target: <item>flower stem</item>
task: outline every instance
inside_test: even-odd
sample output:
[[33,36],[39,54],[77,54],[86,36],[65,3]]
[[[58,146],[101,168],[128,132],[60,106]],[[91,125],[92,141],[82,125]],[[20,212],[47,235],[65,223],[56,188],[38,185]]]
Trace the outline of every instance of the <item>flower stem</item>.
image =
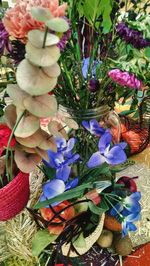
[[8,141],[6,152],[6,160],[5,158],[6,162],[6,172],[7,180],[9,183],[12,179],[12,172],[10,173],[10,177],[9,175],[8,162],[9,154],[10,144],[11,142],[15,131],[22,118],[25,113],[25,109],[18,119],[15,124],[13,129],[12,130],[11,134]]
[[46,26],[45,31],[44,37],[43,44],[42,48],[44,49],[46,44],[46,42],[48,31],[48,26],[47,28]]

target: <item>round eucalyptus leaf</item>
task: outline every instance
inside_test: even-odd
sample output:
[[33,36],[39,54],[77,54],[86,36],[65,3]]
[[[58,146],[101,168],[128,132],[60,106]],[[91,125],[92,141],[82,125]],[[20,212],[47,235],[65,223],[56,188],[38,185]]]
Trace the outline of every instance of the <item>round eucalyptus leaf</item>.
[[9,128],[13,129],[13,128],[15,124],[17,119],[16,108],[13,104],[8,105],[5,109],[4,115],[4,119],[6,122]]
[[58,17],[54,17],[56,18],[53,18],[49,20],[46,21],[46,26],[50,29],[56,32],[65,32],[69,29],[69,25],[67,21],[65,19]]
[[41,161],[41,157],[40,156],[36,154],[32,154],[26,153],[26,152],[22,150],[16,149],[15,152],[14,158],[18,168],[23,172],[26,173],[31,173],[36,167],[40,162]]
[[16,137],[17,142],[21,143],[20,144],[29,148],[34,148],[38,146],[43,140],[43,136],[40,128],[39,130],[38,130],[32,135],[26,138],[24,138]]
[[36,96],[41,95],[47,93],[52,90],[53,90],[57,83],[57,78],[50,77],[43,72],[43,69],[36,66],[32,64],[26,59],[25,59],[18,65],[16,76],[17,82],[20,88],[28,93],[33,96]]
[[28,94],[24,91],[20,89],[18,85],[14,84],[8,84],[7,86],[7,90],[6,88],[8,94],[13,101],[13,103],[14,105],[22,108],[23,104],[23,102],[24,98],[28,96]]
[[67,134],[64,128],[61,123],[60,123],[56,121],[50,121],[48,125],[48,129],[50,133],[51,134],[55,137],[62,137],[66,139],[67,139]]
[[45,22],[53,17],[52,16],[52,15],[49,9],[48,8],[40,7],[34,6],[36,7],[31,7],[31,10],[30,11],[33,18],[41,22]]
[[60,75],[61,71],[59,66],[58,63],[55,63],[55,64],[49,67],[43,67],[43,72],[50,77],[58,77]]
[[43,139],[42,142],[37,146],[41,149],[46,150],[50,149],[56,152],[57,151],[56,142],[55,144],[55,139],[46,132],[42,130]]
[[37,96],[33,96],[35,97],[30,96],[25,98],[23,102],[24,105],[27,110],[34,115],[41,118],[45,118],[55,114],[57,110],[57,102],[54,96],[50,96],[49,94],[43,94],[45,95]]
[[[28,32],[28,39],[32,45],[36,47],[37,48],[42,48],[43,46],[43,44],[45,32],[40,30],[32,30]],[[55,45],[59,43],[59,37],[53,34],[49,33],[47,33],[46,39],[45,46],[50,46]]]
[[38,130],[40,126],[40,122],[39,118],[36,117],[30,114],[25,114],[20,121],[20,122],[17,127],[14,134],[15,134],[16,137],[20,137],[24,138],[28,137],[32,135]]
[[28,42],[26,46],[27,57],[30,61],[32,63],[38,66],[43,67],[47,67],[52,65],[56,63],[58,60],[60,56],[60,52],[59,48],[55,45],[43,48],[38,48],[32,45],[31,42]]

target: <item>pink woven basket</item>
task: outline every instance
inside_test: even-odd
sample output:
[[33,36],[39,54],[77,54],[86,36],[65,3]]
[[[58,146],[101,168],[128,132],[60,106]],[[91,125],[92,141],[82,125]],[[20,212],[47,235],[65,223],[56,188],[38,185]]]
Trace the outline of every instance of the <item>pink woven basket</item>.
[[30,192],[29,187],[29,174],[24,174],[26,173],[19,172],[17,176],[8,184],[4,187],[0,189],[0,221],[5,221],[10,219],[17,215],[26,205],[28,201]]

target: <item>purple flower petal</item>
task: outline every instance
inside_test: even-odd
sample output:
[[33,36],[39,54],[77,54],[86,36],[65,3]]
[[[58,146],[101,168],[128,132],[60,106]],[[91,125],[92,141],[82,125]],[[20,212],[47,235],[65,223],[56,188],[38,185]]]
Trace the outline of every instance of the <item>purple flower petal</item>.
[[125,149],[127,145],[127,143],[125,142],[121,142],[115,145],[119,145],[122,149]]
[[117,212],[121,212],[123,210],[123,206],[119,203],[118,203],[114,206],[115,207],[111,209],[109,213],[110,213],[111,216],[115,216],[119,213]]
[[67,166],[69,165],[66,165],[62,166],[63,167],[57,169],[56,172],[56,178],[64,181],[65,183],[68,179],[71,171],[71,167]]
[[77,177],[72,180],[68,182],[67,182],[66,186],[66,190],[68,190],[72,188],[74,188],[78,185],[79,179],[78,181],[78,177]]
[[55,140],[57,146],[57,150],[60,152],[64,150],[65,149],[67,144],[66,145],[66,140],[65,139],[60,137],[56,137]]
[[74,154],[69,158],[66,160],[66,162],[68,165],[72,164],[76,162],[80,159],[80,155],[76,153],[77,154]]
[[98,146],[101,153],[104,153],[106,149],[110,144],[110,143],[112,140],[112,135],[108,132],[106,132],[106,133],[102,135],[99,141]]
[[91,157],[87,163],[87,165],[89,168],[96,167],[102,164],[106,161],[104,156],[98,151],[99,152],[94,153]]
[[106,157],[106,162],[109,164],[114,165],[118,164],[123,163],[127,160],[127,157],[123,149],[117,145],[113,146],[115,147],[112,147],[110,151],[104,153],[105,159]]
[[41,198],[42,199],[46,198],[47,199],[53,198],[54,197],[64,192],[65,190],[65,185],[63,181],[58,179],[54,179],[52,180],[47,182],[42,186],[43,194]]

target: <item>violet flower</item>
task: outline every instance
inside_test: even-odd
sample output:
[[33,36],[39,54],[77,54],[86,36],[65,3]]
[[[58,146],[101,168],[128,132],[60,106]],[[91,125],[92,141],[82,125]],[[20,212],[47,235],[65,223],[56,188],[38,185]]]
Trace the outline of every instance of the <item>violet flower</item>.
[[4,26],[2,22],[0,20],[0,55],[2,55],[4,51],[5,47],[9,53],[10,51],[11,53],[11,48],[12,48],[10,43],[9,40],[9,35]]
[[98,136],[100,136],[104,134],[105,133],[105,129],[100,126],[100,125],[96,119],[92,119],[89,121],[82,121],[82,126],[93,135]]
[[99,141],[98,145],[99,151],[93,154],[87,163],[87,166],[90,168],[96,167],[101,165],[106,162],[108,164],[112,165],[116,165],[122,163],[123,163],[126,161],[127,157],[124,151],[124,147],[125,148],[127,144],[124,142],[115,145],[111,148],[110,144],[111,144],[112,139],[112,135],[108,132],[106,132],[106,133],[102,135]]
[[[72,31],[71,32],[71,28],[70,28],[66,31],[68,32],[63,33],[58,44],[57,43],[57,47],[61,50],[59,51],[64,51],[65,48],[69,39],[70,39]],[[69,27],[71,27],[71,23],[69,19],[66,18],[68,17],[64,17],[64,18],[67,22],[69,25]]]
[[127,235],[128,231],[134,231],[137,229],[133,222],[139,220],[140,218],[141,206],[139,202],[139,201],[141,198],[141,193],[139,192],[135,192],[128,196],[121,201],[123,202],[118,203],[110,210],[109,214],[121,220],[122,224],[122,234],[123,236]]
[[90,79],[89,84],[89,88],[90,92],[94,92],[93,93],[97,91],[98,91],[100,84],[98,80],[96,79]]
[[68,143],[67,144],[63,138],[60,138],[59,142],[58,139],[58,137],[56,141],[57,147],[57,152],[53,152],[52,150],[48,150],[48,153],[49,161],[47,161],[43,160],[44,164],[48,167],[56,169],[56,178],[59,179],[63,180],[65,183],[68,179],[71,171],[71,164],[72,164],[78,161],[80,158],[79,154],[75,153],[73,155],[72,150],[74,147],[75,142],[73,138],[68,141]]
[[142,81],[138,80],[134,74],[131,74],[126,71],[122,71],[119,69],[114,69],[108,72],[108,76],[115,82],[121,86],[123,86],[133,89],[141,89],[142,85]]
[[140,31],[129,28],[124,22],[122,22],[118,24],[116,28],[117,30],[118,35],[123,39],[126,43],[131,44],[136,48],[139,49],[146,48],[144,47],[150,46],[150,40],[144,39],[142,33]]
[[[42,202],[55,197],[61,194],[66,191],[71,189],[77,186],[78,184],[78,177],[77,177],[72,180],[68,181],[65,185],[65,182],[63,180],[59,179],[55,179],[48,181],[44,184],[43,183],[42,190],[43,192],[39,200],[41,202]],[[55,206],[59,204],[61,202],[55,202],[57,203],[53,203],[52,206]],[[44,206],[47,208],[49,208],[49,206]]]
[[[90,58],[88,57],[89,58],[84,58],[82,64],[82,74],[85,79],[87,79],[88,72],[90,63]],[[95,78],[96,74],[96,69],[98,65],[102,63],[100,60],[95,60],[92,64],[92,69],[90,75],[90,76],[94,76]]]

